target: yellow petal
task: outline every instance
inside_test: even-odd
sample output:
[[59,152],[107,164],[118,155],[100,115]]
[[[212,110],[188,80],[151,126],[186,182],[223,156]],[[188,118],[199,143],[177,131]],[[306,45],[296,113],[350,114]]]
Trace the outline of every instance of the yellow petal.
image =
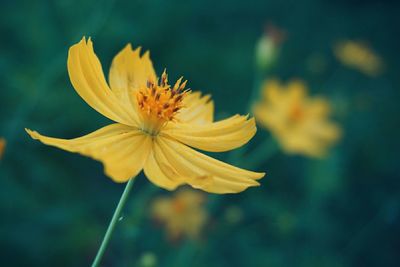
[[320,139],[323,141],[330,142],[328,143],[333,142],[340,138],[341,134],[341,130],[339,126],[337,124],[327,121],[318,121],[312,124],[312,126],[310,125],[308,129],[309,129],[310,134],[316,136],[314,137]]
[[[161,152],[157,149],[152,149],[146,162],[144,166],[144,172],[147,178],[154,184],[162,188],[169,190],[173,190],[177,188],[182,182],[181,180],[173,169],[169,164]],[[152,145],[155,146],[155,144]],[[157,158],[156,156],[157,153]]]
[[301,154],[306,155],[310,157],[315,157],[319,158],[324,156],[327,152],[327,147],[319,142],[318,140],[310,136],[309,134],[300,132],[292,133],[287,132],[284,134],[280,134],[278,137],[281,143],[283,150],[289,154]]
[[306,110],[307,116],[313,116],[317,118],[326,119],[329,115],[331,111],[330,105],[328,101],[325,99],[321,97],[315,97],[313,98],[308,100],[306,107]]
[[94,52],[92,42],[90,39],[86,42],[84,37],[80,42],[72,46],[69,51],[67,66],[71,82],[77,92],[90,106],[103,115],[114,121],[122,123],[127,125],[134,126],[138,125],[138,118],[134,111],[129,109],[125,104],[118,99],[108,86],[105,79],[100,62]]
[[255,180],[263,177],[266,173],[257,173],[238,168],[215,159],[198,152],[176,141],[164,137],[158,137],[156,141],[174,169],[180,177],[193,180],[194,177],[197,177],[207,179],[211,179],[212,183],[208,180],[203,185],[197,184],[195,185],[205,191],[212,193],[235,193],[240,192],[251,186],[257,186],[260,184]]
[[267,80],[263,85],[263,89],[262,91],[264,100],[269,102],[273,105],[275,104],[279,104],[282,98],[282,94],[281,85],[279,81],[275,79],[270,79],[272,80]]
[[305,122],[297,127],[286,131],[277,136],[282,144],[285,151],[292,154],[304,154],[308,156],[321,158],[327,154],[328,150],[340,137],[341,133],[340,128],[336,124],[325,121],[310,120]]
[[35,131],[27,130],[28,134],[34,139],[39,140],[45,144],[57,147],[66,151],[79,153],[83,155],[88,156],[100,161],[104,164],[105,173],[117,182],[125,182],[139,173],[143,167],[151,149],[151,138],[135,128],[116,123],[102,128],[90,134],[77,138],[68,140],[48,137],[41,135]]
[[200,92],[192,92],[183,99],[183,104],[184,108],[182,108],[176,117],[178,121],[186,123],[193,123],[200,124],[209,123],[213,121],[214,111],[214,104],[209,95],[202,96]]
[[192,147],[207,151],[216,152],[231,150],[241,146],[248,142],[254,135],[256,131],[255,123],[253,118],[248,120],[246,116],[240,116],[236,115],[224,120],[213,123],[200,124],[184,123],[172,123],[162,130],[162,135],[166,135],[175,139]]
[[275,107],[262,104],[258,104],[254,106],[253,111],[254,115],[256,119],[260,124],[259,124],[273,132],[280,131],[287,128],[287,117],[286,113],[283,112]]
[[200,174],[195,172],[195,170],[189,167],[185,166],[180,166],[172,154],[168,153],[168,149],[162,148],[158,137],[154,144],[154,152],[158,160],[158,164],[170,178],[170,180],[174,180],[180,185],[186,183],[190,185],[195,188],[201,188],[213,182],[212,176]]
[[156,74],[153,67],[152,61],[150,59],[148,51],[142,56],[140,56],[140,47],[133,50],[129,43],[125,48],[114,57],[109,74],[109,81],[112,90],[121,101],[131,105],[131,96],[133,92],[142,87],[145,87],[148,80],[155,82],[156,80]]
[[313,153],[317,156],[321,156],[325,155],[328,149],[339,139],[341,135],[341,129],[337,124],[324,120],[321,121],[310,122],[304,125],[303,135],[308,136],[312,143],[311,147],[317,147],[313,150],[318,150],[322,153]]
[[291,80],[287,85],[287,94],[294,99],[302,99],[306,96],[307,90],[306,86],[304,82],[300,80]]

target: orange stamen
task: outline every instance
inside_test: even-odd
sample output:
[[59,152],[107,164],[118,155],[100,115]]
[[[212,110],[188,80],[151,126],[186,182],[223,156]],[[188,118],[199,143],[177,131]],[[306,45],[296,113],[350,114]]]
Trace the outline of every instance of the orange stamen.
[[182,100],[189,91],[184,89],[186,85],[187,81],[182,82],[183,77],[179,79],[172,88],[168,83],[168,77],[165,69],[158,84],[156,84],[152,81],[147,81],[147,85],[145,88],[141,88],[137,95],[138,106],[143,119],[143,130],[152,135],[156,135],[167,122],[173,120],[175,116],[183,106]]

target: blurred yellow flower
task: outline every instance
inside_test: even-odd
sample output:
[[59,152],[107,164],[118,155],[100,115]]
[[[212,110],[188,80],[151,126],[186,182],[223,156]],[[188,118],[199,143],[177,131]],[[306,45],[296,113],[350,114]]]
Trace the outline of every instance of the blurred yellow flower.
[[334,52],[339,61],[343,64],[352,68],[357,69],[363,73],[370,76],[375,76],[381,73],[383,69],[383,62],[381,58],[376,54],[366,45],[361,42],[351,41],[342,41],[337,43],[334,47]]
[[304,84],[300,81],[292,81],[285,85],[276,80],[265,81],[263,88],[263,99],[254,106],[254,112],[256,119],[274,135],[280,144],[284,151],[290,154],[302,154],[313,157],[321,157],[325,155],[329,146],[339,139],[341,131],[337,125],[327,120],[330,113],[330,105],[326,100],[320,97],[311,98],[307,96],[307,90]]
[[207,222],[208,216],[207,212],[204,206],[205,198],[204,194],[197,191],[186,189],[178,190],[174,196],[170,197],[159,197],[154,200],[152,207],[152,217],[156,220],[164,224],[166,228],[168,236],[172,241],[180,238],[184,235],[194,239],[198,238],[204,225]]
[[0,159],[1,159],[4,153],[6,145],[6,140],[4,138],[0,138]]
[[117,182],[125,182],[134,177],[143,169],[149,180],[160,187],[171,190],[182,184],[189,184],[193,187],[213,193],[234,193],[242,191],[251,186],[260,185],[256,180],[263,177],[265,173],[257,173],[235,167],[198,152],[190,147],[213,152],[227,151],[241,146],[248,142],[256,132],[255,121],[245,116],[236,115],[224,120],[213,122],[214,107],[209,95],[202,96],[200,92],[192,92],[185,88],[186,82],[180,78],[172,87],[168,82],[168,77],[165,71],[159,79],[156,75],[148,52],[140,56],[140,47],[134,50],[128,44],[113,60],[109,75],[109,87],[104,76],[100,62],[94,52],[92,40],[83,38],[80,42],[72,46],[69,51],[67,66],[72,84],[79,95],[95,110],[115,122],[90,134],[70,140],[47,137],[31,130],[27,130],[31,137],[49,145],[88,156],[104,163],[105,173]]

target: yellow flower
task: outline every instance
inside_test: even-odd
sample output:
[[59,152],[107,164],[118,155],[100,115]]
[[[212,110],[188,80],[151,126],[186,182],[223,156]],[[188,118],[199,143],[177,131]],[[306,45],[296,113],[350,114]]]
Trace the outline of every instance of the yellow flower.
[[6,145],[6,140],[4,138],[0,138],[0,159],[1,159],[4,153]]
[[200,233],[208,218],[207,212],[204,206],[205,197],[201,192],[185,189],[187,190],[180,190],[172,197],[160,197],[156,198],[152,205],[152,217],[165,225],[169,237],[172,241],[178,239],[184,235],[194,239],[198,238]]
[[352,41],[343,41],[336,44],[334,48],[334,52],[339,61],[343,64],[355,69],[357,69],[367,75],[371,76],[375,76],[381,73],[383,69],[383,62],[381,58],[372,51],[369,47],[364,44],[360,42]]
[[80,96],[95,110],[115,122],[83,137],[68,140],[48,137],[41,135],[35,131],[27,130],[31,137],[49,145],[88,156],[100,161],[104,164],[105,173],[117,182],[125,182],[134,177],[143,169],[149,180],[160,187],[171,190],[182,184],[189,184],[193,187],[214,193],[234,193],[242,191],[251,186],[260,185],[256,180],[266,174],[244,170],[219,161],[192,149],[191,147],[212,152],[227,151],[241,146],[249,141],[256,132],[255,121],[245,116],[236,115],[224,120],[213,122],[213,103],[208,95],[202,97],[201,93],[185,90],[186,81],[178,80],[173,87],[169,85],[166,71],[158,78],[154,70],[148,51],[140,56],[140,47],[134,50],[128,44],[113,60],[109,75],[109,86],[105,79],[100,62],[94,52],[92,40],[83,38],[80,42],[72,46],[69,51],[67,66],[72,85]]
[[340,136],[340,128],[335,124],[327,120],[330,113],[330,107],[328,102],[324,99],[320,97],[311,98],[307,96],[307,91],[305,85],[299,81],[292,81],[286,85],[281,84],[275,80],[266,81],[263,87],[263,100],[254,106],[254,112],[256,119],[274,135],[282,147],[284,151],[290,154],[302,154],[314,157],[321,157],[325,155],[328,147],[332,145]]

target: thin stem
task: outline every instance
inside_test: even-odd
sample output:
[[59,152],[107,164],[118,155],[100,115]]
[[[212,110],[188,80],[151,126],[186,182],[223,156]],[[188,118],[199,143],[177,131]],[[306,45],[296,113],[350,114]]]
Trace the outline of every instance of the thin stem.
[[256,147],[255,149],[248,153],[248,155],[244,156],[243,157],[246,163],[247,164],[245,164],[247,168],[255,168],[257,167],[268,160],[278,152],[279,148],[279,147],[276,141],[271,137],[267,139],[263,142],[263,143]]
[[264,78],[265,75],[264,74],[261,70],[257,69],[255,71],[253,83],[253,87],[251,93],[250,98],[248,102],[247,111],[252,114],[252,110],[254,102],[259,98],[262,82]]
[[92,267],[96,267],[100,265],[99,264],[110,240],[115,227],[120,217],[121,212],[125,204],[132,187],[136,179],[132,178],[128,181],[128,182],[121,197],[117,206],[115,210],[112,218],[106,232],[96,256],[92,264]]
[[[260,93],[260,89],[262,82],[263,78],[263,74],[262,71],[257,68],[256,67],[254,77],[253,86],[248,103],[247,110],[248,114],[252,114],[252,108],[255,102],[258,98]],[[236,149],[230,152],[228,156],[228,162],[233,163],[231,164],[240,162],[241,158],[242,155],[247,151],[247,147],[246,146],[242,146],[242,147]]]

